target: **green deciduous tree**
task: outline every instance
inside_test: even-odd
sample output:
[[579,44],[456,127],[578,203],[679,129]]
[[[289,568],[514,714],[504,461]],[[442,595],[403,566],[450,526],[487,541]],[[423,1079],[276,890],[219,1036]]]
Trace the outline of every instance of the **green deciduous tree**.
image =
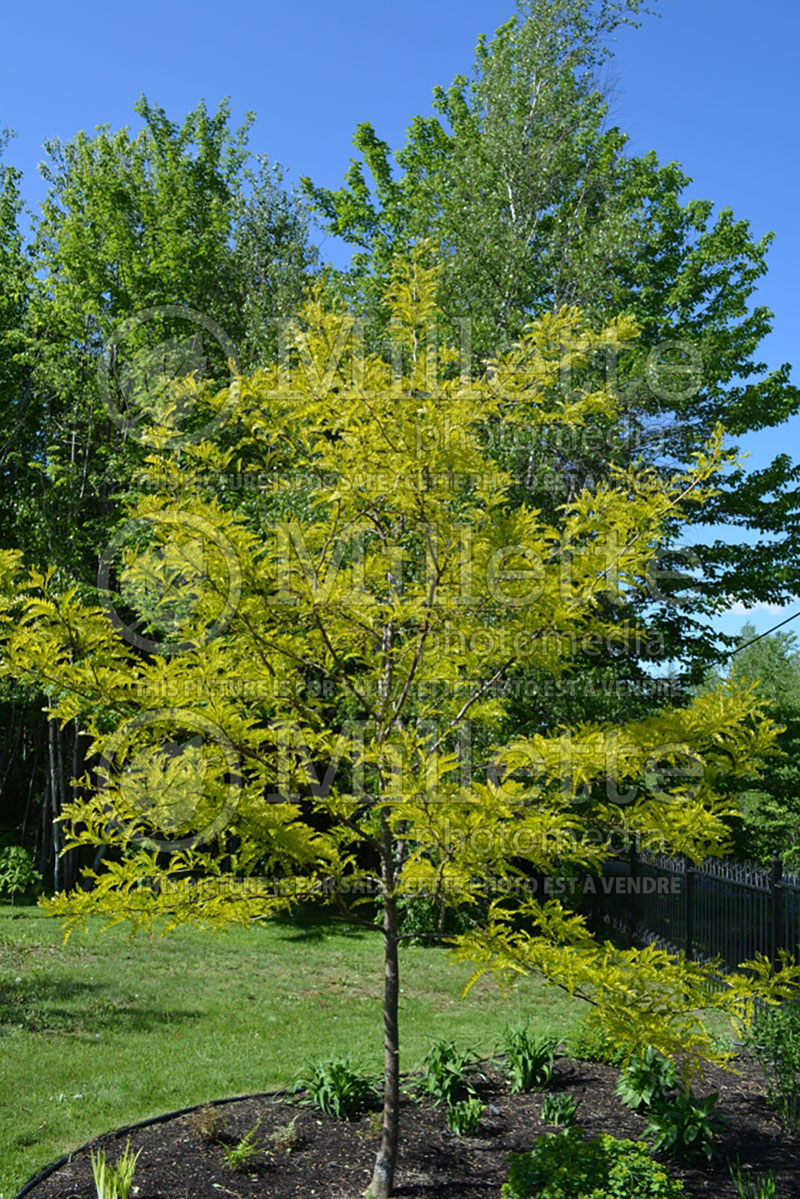
[[[294,311],[314,259],[302,203],[284,187],[282,169],[263,158],[250,159],[247,144],[250,116],[239,131],[231,131],[226,103],[211,115],[202,103],[179,124],[142,97],[135,109],[143,124],[139,134],[104,127],[66,143],[48,142],[44,171],[49,187],[31,247],[25,246],[20,226],[22,206],[18,173],[7,167],[0,183],[0,545],[21,547],[31,562],[51,561],[67,576],[95,586],[99,560],[145,452],[140,435],[158,397],[167,402],[165,379],[188,372],[229,379],[229,359],[248,370],[275,352],[278,322]],[[80,746],[69,730],[55,733],[54,766],[36,749],[41,739],[41,696],[26,702],[17,689],[0,714],[18,748],[6,792],[5,821],[30,829],[25,813],[36,795],[44,802],[39,828],[42,867],[52,860],[47,815],[69,791],[69,763],[80,760]],[[148,399],[143,409],[136,401],[143,389]],[[39,774],[27,777],[35,761]]]
[[[754,626],[745,624],[738,639],[739,647],[724,673],[738,683],[752,686],[766,705],[765,710],[780,729],[775,742],[781,752],[750,778],[741,778],[732,791],[739,805],[739,819],[733,823],[735,850],[740,858],[768,865],[775,853],[780,854],[786,866],[800,867],[800,655],[794,634],[780,631],[758,638]],[[706,686],[716,686],[723,674],[723,670],[711,674]]]
[[[210,115],[202,102],[179,124],[142,97],[134,108],[144,124],[138,135],[101,125],[92,137],[81,132],[69,143],[48,142],[44,174],[50,186],[37,227],[33,258],[43,280],[32,320],[33,349],[40,396],[40,435],[46,439],[45,477],[38,502],[45,514],[36,524],[39,549],[77,575],[92,578],[119,500],[141,458],[139,431],[167,377],[189,373],[227,380],[231,359],[237,369],[252,369],[277,343],[276,322],[294,312],[315,257],[301,205],[284,187],[281,168],[262,158],[249,167],[248,135],[252,113],[239,130],[231,132],[226,102]],[[145,415],[133,399],[147,391],[150,409]]]
[[[505,707],[494,686],[530,664],[561,677],[574,667],[574,636],[620,637],[607,605],[644,584],[648,563],[674,507],[703,499],[720,461],[720,432],[689,472],[666,481],[644,466],[577,494],[557,525],[508,496],[512,480],[482,450],[483,427],[501,408],[507,421],[572,425],[615,408],[610,389],[586,390],[565,405],[549,386],[568,358],[623,345],[636,336],[635,324],[623,317],[593,333],[578,312],[565,310],[531,325],[519,350],[497,357],[491,373],[476,379],[451,373],[457,352],[430,343],[437,283],[421,252],[396,275],[390,296],[395,359],[362,353],[351,316],[325,307],[319,287],[301,313],[286,362],[235,382],[235,406],[225,438],[156,449],[149,462],[159,486],[141,496],[119,578],[128,603],[141,599],[146,623],[124,626],[108,603],[88,607],[76,591],[62,592],[51,572],[20,579],[17,555],[1,558],[6,670],[49,688],[52,711],[62,720],[79,719],[92,735],[95,775],[84,799],[66,808],[68,845],[108,846],[107,863],[84,878],[86,888],[56,895],[47,907],[73,925],[91,913],[167,929],[187,920],[209,927],[266,918],[302,897],[327,899],[384,938],[384,1117],[370,1194],[391,1195],[398,1147],[400,900],[425,891],[463,909],[481,886],[490,905],[484,927],[461,936],[458,953],[503,975],[540,971],[553,982],[590,999],[607,1029],[624,1045],[686,1053],[687,1070],[717,1053],[701,1014],[708,1007],[743,1016],[754,995],[782,995],[796,971],[771,976],[766,961],[713,989],[714,969],[649,949],[622,952],[596,943],[568,904],[531,892],[531,872],[596,871],[612,850],[590,832],[610,825],[696,859],[724,847],[726,830],[721,784],[770,751],[774,733],[753,697],[730,686],[651,718],[619,724],[597,722],[504,740],[500,731]],[[263,477],[300,470],[304,482],[293,505],[278,485],[272,514],[255,519],[220,502],[216,484],[240,445]],[[193,394],[212,411],[228,411],[231,391]],[[481,756],[461,748],[475,730]],[[376,923],[370,905],[377,894],[382,918]]]
[[[530,316],[578,303],[598,322],[619,311],[635,316],[642,335],[621,357],[601,358],[592,365],[598,379],[612,375],[621,401],[616,431],[600,419],[596,441],[583,436],[560,446],[521,432],[516,445],[498,435],[492,454],[516,475],[519,496],[549,512],[589,481],[606,476],[610,462],[631,461],[640,453],[667,472],[688,463],[720,419],[734,437],[779,424],[798,409],[800,393],[790,382],[788,365],[769,371],[758,350],[771,325],[771,312],[753,302],[755,287],[765,272],[770,236],[754,237],[747,222],[708,200],[684,200],[690,181],[677,163],[659,164],[655,153],[629,157],[624,133],[609,126],[601,69],[614,28],[633,21],[639,4],[520,0],[515,16],[490,41],[479,39],[472,76],[434,90],[434,116],[413,119],[404,146],[394,155],[369,124],[358,125],[354,140],[358,152],[339,191],[303,183],[328,229],[354,247],[352,266],[340,278],[339,287],[379,330],[386,317],[379,298],[393,253],[428,235],[438,240],[443,265],[438,296],[444,326],[456,341],[463,333],[478,361],[516,339]],[[707,506],[674,520],[662,552],[661,570],[694,574],[679,609],[674,600],[675,582],[664,584],[670,600],[660,609],[661,659],[692,667],[680,676],[698,683],[718,643],[707,620],[720,601],[780,602],[798,591],[800,550],[799,468],[783,453],[768,466],[745,477],[742,467],[731,471]],[[691,530],[692,551],[685,550],[685,526],[699,521],[740,526],[757,534],[745,545],[730,546]],[[615,666],[615,677],[643,685],[634,650]]]
[[[26,250],[21,224],[24,206],[20,190],[21,172],[7,165],[0,167],[0,493],[0,545],[20,545],[21,532],[30,513],[30,497],[35,476],[31,463],[41,446],[37,424],[38,413],[34,402],[31,365],[26,353],[26,337],[29,310],[34,289],[35,277],[32,261]],[[0,131],[0,155],[8,142],[10,134]]]

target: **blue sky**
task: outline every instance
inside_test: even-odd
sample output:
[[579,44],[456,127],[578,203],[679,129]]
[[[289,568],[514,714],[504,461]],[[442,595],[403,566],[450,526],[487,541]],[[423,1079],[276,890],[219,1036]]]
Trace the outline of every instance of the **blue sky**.
[[[514,12],[513,0],[408,0],[397,6],[359,0],[285,2],[241,0],[212,5],[203,0],[140,0],[136,5],[42,0],[34,6],[12,5],[4,11],[0,122],[18,132],[5,158],[24,171],[24,195],[34,207],[45,193],[37,171],[46,137],[69,138],[104,121],[114,127],[138,123],[131,106],[142,91],[177,121],[203,97],[210,108],[230,96],[234,125],[252,108],[258,115],[250,146],[289,167],[292,179],[306,173],[321,185],[338,186],[352,153],[351,137],[358,121],[371,120],[379,136],[397,148],[413,115],[430,112],[431,88],[470,70],[477,33],[491,33]],[[800,13],[796,0],[774,0],[759,6],[748,0],[661,0],[661,16],[644,16],[641,30],[620,30],[610,71],[616,85],[611,119],[631,135],[633,153],[655,149],[663,162],[677,158],[694,181],[689,195],[711,199],[750,221],[754,234],[775,231],[769,270],[757,298],[775,312],[775,330],[763,347],[769,365],[800,360],[797,344],[800,315],[797,127],[800,110],[795,82]],[[752,435],[747,444],[753,465],[763,465],[781,450],[800,457],[800,415],[781,428]],[[762,631],[800,605],[781,611],[734,612],[720,620],[720,629],[735,633],[747,617]],[[320,248],[341,262],[341,253],[327,240]]]

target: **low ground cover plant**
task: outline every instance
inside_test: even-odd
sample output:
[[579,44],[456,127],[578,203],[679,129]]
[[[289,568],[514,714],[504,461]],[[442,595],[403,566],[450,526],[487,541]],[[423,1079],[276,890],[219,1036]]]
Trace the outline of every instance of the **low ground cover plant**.
[[670,1178],[663,1166],[653,1160],[645,1144],[603,1135],[587,1140],[583,1130],[577,1125],[558,1133],[548,1133],[538,1139],[530,1152],[510,1155],[509,1181],[502,1188],[502,1199],[680,1199],[684,1194],[682,1183]]
[[280,1151],[286,1154],[291,1153],[300,1143],[302,1138],[297,1128],[297,1115],[288,1122],[276,1128],[269,1136],[270,1142]]
[[795,1133],[800,1130],[800,1008],[793,1006],[765,1008],[757,1011],[745,1041],[746,1046],[762,1068],[767,1084],[767,1098],[787,1132]]
[[506,1029],[499,1047],[504,1059],[501,1063],[509,1081],[512,1092],[517,1093],[543,1087],[549,1083],[560,1044],[559,1039],[548,1035],[533,1035],[526,1025]]

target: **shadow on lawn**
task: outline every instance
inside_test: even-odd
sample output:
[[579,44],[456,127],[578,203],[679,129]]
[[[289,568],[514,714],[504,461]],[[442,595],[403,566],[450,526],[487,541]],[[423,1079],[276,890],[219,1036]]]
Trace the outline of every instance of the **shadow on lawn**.
[[350,921],[338,913],[314,904],[297,906],[292,913],[282,913],[271,918],[270,923],[288,930],[280,936],[282,940],[297,942],[322,941],[328,936],[334,935],[338,937],[345,936],[358,939],[371,935],[369,931]]
[[104,1032],[152,1032],[177,1023],[196,1019],[203,1015],[200,1011],[184,1010],[159,1010],[143,1006],[136,996],[112,998],[101,984],[56,980],[39,974],[28,978],[18,978],[5,982],[0,989],[0,1035],[11,1027],[42,1033],[62,1033],[90,1038]]

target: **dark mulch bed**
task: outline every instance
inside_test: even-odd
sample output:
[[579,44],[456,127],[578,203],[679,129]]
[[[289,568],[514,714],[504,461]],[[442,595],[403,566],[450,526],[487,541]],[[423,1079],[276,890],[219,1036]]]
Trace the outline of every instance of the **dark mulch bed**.
[[[357,1199],[369,1183],[378,1140],[374,1116],[366,1115],[349,1123],[327,1119],[314,1110],[263,1097],[236,1101],[214,1109],[224,1118],[220,1136],[231,1146],[260,1120],[256,1141],[265,1148],[240,1171],[226,1167],[221,1144],[202,1140],[186,1115],[97,1142],[106,1146],[109,1161],[115,1161],[129,1138],[132,1149],[142,1149],[134,1180],[135,1199],[293,1199],[319,1196],[328,1199]],[[411,1199],[496,1199],[507,1176],[506,1154],[529,1149],[536,1137],[549,1130],[539,1118],[543,1092],[511,1096],[498,1073],[487,1068],[481,1088],[487,1107],[477,1137],[459,1139],[446,1127],[444,1109],[415,1104],[407,1095],[402,1105],[400,1154],[396,1183],[396,1196]],[[780,1199],[800,1199],[800,1138],[787,1138],[766,1103],[763,1077],[755,1065],[742,1060],[738,1076],[710,1068],[701,1093],[720,1091],[719,1109],[731,1122],[720,1142],[723,1162],[705,1170],[671,1166],[671,1172],[683,1180],[687,1196],[737,1199],[725,1160],[739,1158],[755,1172],[778,1171]],[[646,1120],[624,1108],[614,1094],[618,1072],[610,1067],[567,1060],[558,1062],[549,1090],[570,1093],[582,1100],[578,1120],[589,1136],[602,1132],[640,1140]],[[81,1152],[29,1192],[30,1199],[95,1199],[88,1150]],[[268,1137],[295,1117],[299,1141],[289,1154],[276,1148]]]

